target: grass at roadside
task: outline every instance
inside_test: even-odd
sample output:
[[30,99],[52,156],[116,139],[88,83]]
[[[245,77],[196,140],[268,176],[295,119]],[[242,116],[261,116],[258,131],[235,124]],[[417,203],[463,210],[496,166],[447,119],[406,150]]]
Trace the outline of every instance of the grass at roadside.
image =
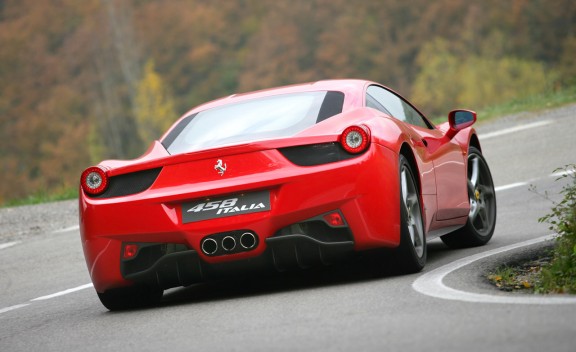
[[[562,106],[576,102],[576,85],[573,85],[552,91],[528,97],[519,98],[506,102],[478,109],[477,114],[478,122],[484,122],[495,118],[526,111],[535,112]],[[447,116],[439,116],[433,119],[433,123],[437,124],[442,123],[447,121]]]
[[21,199],[13,200],[5,202],[1,207],[9,207],[25,205],[29,205],[45,203],[66,200],[74,199],[78,197],[78,189],[74,188],[68,188],[52,193],[44,192],[40,192]]
[[533,258],[513,263],[509,263],[498,267],[490,273],[488,274],[487,279],[498,288],[503,291],[520,291],[529,293],[533,293],[540,284],[540,277],[543,267],[549,264],[551,260],[551,256],[550,251],[547,251]]
[[528,97],[520,98],[504,103],[480,109],[478,116],[481,121],[486,121],[496,117],[527,111],[538,111],[561,106],[571,103],[576,102],[576,85],[568,87],[554,91]]

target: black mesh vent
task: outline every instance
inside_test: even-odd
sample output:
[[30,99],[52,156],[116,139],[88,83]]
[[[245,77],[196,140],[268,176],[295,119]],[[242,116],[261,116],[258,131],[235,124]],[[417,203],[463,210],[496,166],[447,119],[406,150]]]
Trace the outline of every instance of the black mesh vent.
[[301,146],[291,147],[279,149],[280,153],[290,161],[295,164],[301,166],[312,166],[336,162],[346,160],[357,156],[360,154],[353,155],[346,152],[339,143],[326,143],[324,144],[320,144]]
[[156,168],[147,170],[110,177],[108,187],[103,193],[96,196],[91,196],[94,198],[107,198],[123,196],[139,193],[149,188],[157,178],[162,168]]
[[[189,250],[187,246],[180,244],[173,244],[165,243],[167,244],[149,243],[131,243],[139,245],[139,249],[136,256],[130,259],[122,259],[121,264],[121,271],[124,277],[136,273],[143,271],[149,268],[162,257],[168,254]],[[122,253],[125,251],[123,246]],[[129,244],[128,242],[123,245]]]

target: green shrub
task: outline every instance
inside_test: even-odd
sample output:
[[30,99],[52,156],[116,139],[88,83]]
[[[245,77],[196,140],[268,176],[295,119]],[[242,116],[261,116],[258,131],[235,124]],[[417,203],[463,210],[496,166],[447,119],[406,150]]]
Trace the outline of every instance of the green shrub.
[[554,204],[551,213],[539,219],[539,222],[546,222],[550,224],[550,229],[554,231],[558,234],[554,249],[552,261],[541,270],[541,277],[536,288],[536,292],[547,293],[576,293],[576,164],[571,164],[555,171],[563,171],[562,176],[558,179],[569,179],[569,183],[563,187],[561,192],[563,199],[559,202]]

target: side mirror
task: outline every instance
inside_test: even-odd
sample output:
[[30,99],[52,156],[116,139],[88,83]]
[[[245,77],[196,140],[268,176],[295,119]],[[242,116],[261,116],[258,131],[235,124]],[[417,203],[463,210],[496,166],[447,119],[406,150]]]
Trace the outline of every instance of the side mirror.
[[450,111],[448,115],[449,125],[450,127],[446,134],[449,139],[453,138],[458,132],[473,125],[476,121],[477,116],[476,112],[469,110],[459,110]]

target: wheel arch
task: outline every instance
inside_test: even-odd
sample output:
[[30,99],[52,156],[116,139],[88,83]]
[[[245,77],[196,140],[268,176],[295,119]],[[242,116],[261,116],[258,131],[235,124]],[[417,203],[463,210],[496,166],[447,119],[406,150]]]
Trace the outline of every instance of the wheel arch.
[[472,134],[471,134],[469,142],[469,147],[471,146],[477,148],[481,153],[482,151],[478,136],[474,133]]

